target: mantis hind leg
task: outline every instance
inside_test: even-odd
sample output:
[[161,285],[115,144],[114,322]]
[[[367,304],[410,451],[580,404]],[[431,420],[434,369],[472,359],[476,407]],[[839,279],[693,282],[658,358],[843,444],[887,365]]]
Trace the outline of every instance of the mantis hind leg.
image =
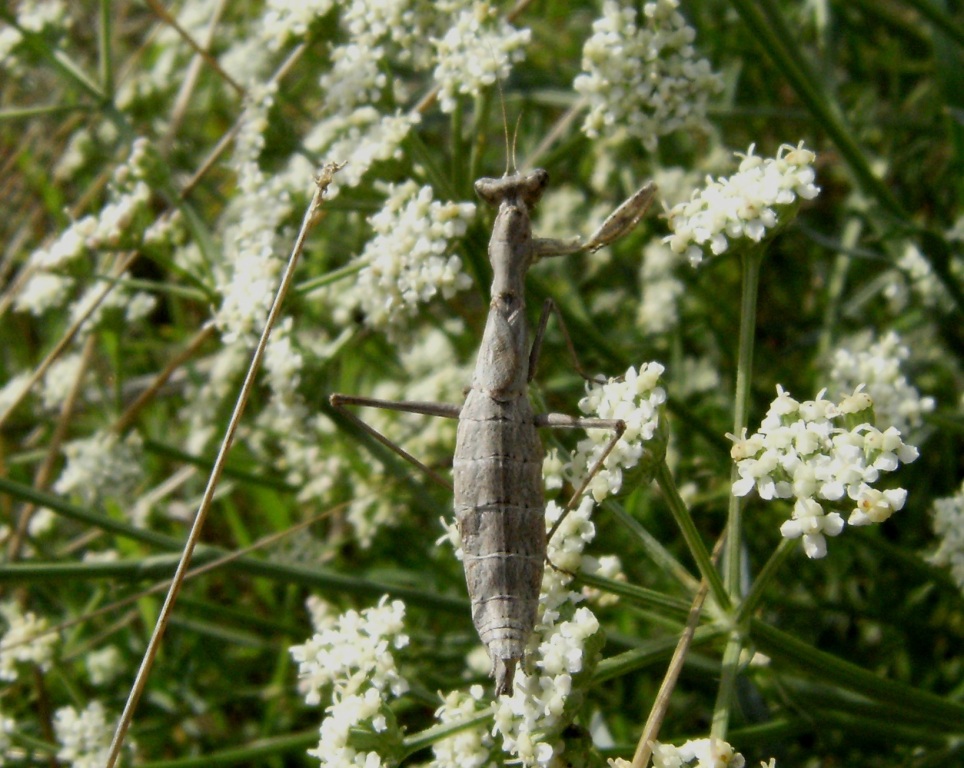
[[435,471],[413,456],[403,448],[350,411],[344,406],[353,405],[457,419],[461,410],[461,406],[442,403],[410,401],[392,401],[334,393],[329,396],[329,403],[336,411],[364,432],[408,462],[421,470],[433,480],[451,491],[453,486]]

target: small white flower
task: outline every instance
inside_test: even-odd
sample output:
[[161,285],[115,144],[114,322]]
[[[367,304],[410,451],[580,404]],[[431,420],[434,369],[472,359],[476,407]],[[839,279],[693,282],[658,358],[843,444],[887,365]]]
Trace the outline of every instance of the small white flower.
[[264,146],[264,132],[267,127],[267,115],[274,102],[274,87],[263,86],[252,90],[246,98],[233,160],[238,186],[242,193],[235,197],[227,214],[223,237],[225,247],[222,260],[214,266],[215,288],[222,298],[215,319],[225,343],[250,342],[260,334],[275,293],[288,243],[279,226],[291,210],[290,195],[278,179],[267,177],[257,164]]
[[[92,768],[106,764],[114,729],[113,718],[108,716],[102,704],[94,699],[82,711],[69,706],[59,709],[54,713],[53,726],[57,741],[60,747],[57,753],[57,759],[75,768]],[[133,749],[133,745],[129,740],[127,746],[129,750]]]
[[744,768],[745,758],[729,744],[718,739],[705,738],[691,740],[678,747],[672,745],[655,742],[653,752],[653,768],[682,768],[689,766],[696,768]]
[[863,385],[863,391],[855,392],[854,396],[872,400],[877,423],[895,428],[905,436],[922,427],[924,416],[935,409],[935,400],[931,397],[925,397],[911,384],[903,370],[910,358],[912,352],[895,331],[889,331],[875,342],[870,334],[855,336],[839,346],[834,353],[829,374],[835,390],[839,392],[853,391],[858,384]]
[[43,271],[39,271],[30,277],[17,294],[14,303],[14,308],[18,311],[29,312],[35,316],[41,316],[46,310],[62,307],[70,293],[75,283],[74,279]]
[[517,30],[505,21],[500,21],[497,7],[480,3],[459,13],[443,37],[433,40],[437,53],[437,64],[434,77],[439,86],[439,106],[444,113],[452,113],[457,106],[457,94],[478,96],[483,88],[507,79],[512,65],[524,58],[524,49],[531,39],[531,32],[527,29]]
[[717,180],[708,177],[704,188],[695,192],[690,200],[676,205],[669,210],[667,216],[672,234],[663,239],[675,253],[685,256],[694,267],[706,256],[722,254],[736,241],[758,243],[774,229],[787,223],[797,199],[813,199],[820,191],[813,183],[812,163],[816,156],[803,148],[802,142],[796,147],[782,145],[774,159],[763,159],[754,155],[752,144],[743,159],[738,172],[730,177]]
[[414,313],[420,304],[439,294],[448,299],[471,285],[471,278],[463,272],[461,259],[455,255],[447,255],[452,242],[464,234],[475,211],[474,203],[443,203],[434,200],[431,186],[419,187],[412,181],[391,187],[384,208],[369,219],[375,235],[357,259],[363,267],[348,290],[341,288],[336,296],[339,318],[345,320],[356,310],[363,311],[367,324],[377,328],[388,328]]
[[0,680],[12,682],[18,679],[18,664],[32,664],[45,671],[50,667],[56,647],[59,643],[59,633],[48,631],[48,621],[29,611],[24,613],[15,599],[0,604],[0,616],[6,626],[0,644]]
[[825,536],[837,536],[842,530],[845,522],[837,512],[826,514],[820,504],[812,499],[798,499],[794,505],[793,518],[781,525],[780,532],[785,538],[792,539],[803,537],[804,548],[807,556],[813,559],[818,559],[826,556],[826,541]]
[[[430,768],[482,768],[493,763],[495,744],[486,724],[481,724],[471,729],[462,729],[450,736],[435,742],[432,747],[434,757]],[[457,723],[493,707],[482,686],[474,684],[468,692],[454,691],[448,694],[434,716],[439,724]]]
[[573,82],[574,89],[589,100],[590,107],[581,129],[591,138],[617,136],[621,133],[641,140],[649,151],[655,151],[659,137],[683,129],[705,129],[707,104],[710,96],[722,90],[722,79],[712,71],[708,60],[698,58],[692,43],[696,34],[678,11],[679,0],[658,0],[644,4],[642,24],[633,6],[609,0],[603,4],[602,16],[593,23],[593,34],[583,46],[582,72]]
[[859,387],[839,405],[824,399],[822,390],[815,400],[798,402],[778,385],[778,394],[762,422],[758,433],[740,438],[728,435],[734,443],[730,453],[736,463],[738,478],[732,485],[733,495],[744,496],[755,488],[762,499],[795,498],[792,518],[781,525],[781,534],[787,538],[803,538],[804,550],[809,557],[818,558],[826,555],[826,537],[839,535],[844,526],[844,519],[836,511],[826,512],[825,502],[838,502],[848,496],[857,504],[848,521],[852,526],[883,522],[903,506],[907,493],[902,489],[879,491],[870,487],[882,473],[896,470],[901,462],[906,463],[918,458],[916,448],[905,444],[899,432],[892,427],[882,432],[866,422],[849,430],[840,425],[846,417],[872,409],[873,403]]
[[314,20],[327,14],[334,4],[334,0],[268,0],[264,13],[258,26],[261,37],[273,51],[280,49],[289,39],[302,37],[306,34],[308,27]]
[[378,752],[358,750],[351,743],[352,732],[365,729],[378,734],[379,730],[375,722],[381,722],[383,705],[379,692],[373,688],[369,688],[362,694],[350,694],[338,697],[328,709],[327,714],[320,727],[320,739],[317,747],[308,751],[308,754],[320,758],[322,766],[337,768],[352,766],[364,766],[364,768],[381,768],[383,762]]
[[643,293],[638,307],[637,322],[647,333],[654,334],[664,333],[675,327],[678,321],[678,303],[685,290],[684,284],[672,273],[678,259],[665,243],[657,240],[646,245],[643,252],[643,260],[640,271],[640,283],[643,287]]
[[[590,481],[589,492],[597,503],[621,490],[624,470],[632,469],[643,459],[647,442],[652,441],[656,435],[661,411],[666,399],[665,389],[660,385],[660,377],[665,369],[660,363],[651,362],[642,365],[638,371],[632,366],[621,379],[611,379],[605,384],[592,383],[587,385],[587,394],[580,400],[579,408],[585,414],[604,419],[622,419],[627,429],[604,461],[600,469]],[[565,473],[573,484],[578,487],[603,454],[613,435],[610,429],[589,429],[585,439],[580,441],[572,458],[565,466]]]
[[132,432],[123,439],[112,432],[103,431],[65,444],[64,449],[66,464],[54,486],[57,492],[65,495],[76,494],[86,503],[91,504],[105,498],[123,499],[132,493],[143,478],[141,459],[142,442],[138,434]]
[[882,491],[872,488],[866,484],[862,484],[856,500],[858,504],[847,521],[850,525],[865,525],[873,523],[882,523],[903,507],[907,496],[907,490],[898,488]]
[[124,670],[121,662],[122,658],[120,650],[115,646],[107,646],[107,647],[89,652],[85,658],[85,663],[90,680],[93,685],[100,686],[108,685],[116,679]]
[[313,612],[316,634],[304,644],[292,646],[289,651],[299,666],[299,689],[309,704],[320,704],[322,689],[331,686],[339,694],[353,694],[364,687],[380,691],[388,691],[398,697],[408,690],[408,681],[398,672],[392,651],[405,647],[408,642],[403,623],[405,607],[399,599],[388,603],[384,597],[376,607],[366,609],[360,612],[350,610],[338,616],[333,616],[316,608]]

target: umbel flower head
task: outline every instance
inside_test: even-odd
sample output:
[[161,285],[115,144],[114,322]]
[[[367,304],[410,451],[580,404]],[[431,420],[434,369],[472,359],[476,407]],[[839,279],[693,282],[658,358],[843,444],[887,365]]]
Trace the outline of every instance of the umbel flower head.
[[629,135],[642,141],[647,150],[655,151],[659,137],[683,129],[705,127],[708,98],[723,89],[722,77],[712,71],[710,63],[698,55],[693,43],[696,33],[678,10],[679,0],[659,0],[643,4],[643,21],[639,23],[635,5],[608,1],[603,4],[602,16],[593,23],[593,34],[583,47],[582,71],[572,85],[590,104],[582,129],[588,137]]
[[331,703],[321,724],[319,744],[308,753],[319,758],[321,767],[342,768],[359,765],[371,768],[397,764],[402,754],[402,735],[390,705],[391,700],[406,693],[410,685],[396,667],[395,652],[405,647],[409,640],[404,628],[405,605],[398,599],[389,603],[386,596],[374,607],[360,611],[350,610],[338,615],[333,614],[325,603],[316,599],[308,600],[315,634],[303,644],[290,647],[290,653],[298,666],[299,688],[309,706],[322,703],[322,692],[330,692]]
[[463,272],[461,258],[451,253],[452,242],[464,235],[475,210],[474,203],[436,202],[431,187],[408,182],[389,188],[389,195],[383,208],[369,219],[375,233],[356,262],[362,267],[354,286],[347,290],[340,288],[336,297],[338,317],[344,321],[358,308],[364,312],[367,323],[376,328],[389,328],[415,313],[419,305],[439,294],[447,298],[471,285],[471,278]]
[[683,768],[688,765],[694,768],[742,768],[746,765],[744,757],[729,744],[719,739],[705,738],[691,740],[678,747],[669,744],[655,743],[653,753],[653,768]]
[[[622,377],[609,379],[606,383],[593,383],[587,386],[587,394],[579,401],[579,408],[585,415],[607,419],[620,419],[626,424],[626,431],[591,480],[588,490],[597,504],[620,492],[624,485],[624,473],[631,472],[630,490],[651,478],[657,464],[665,455],[668,433],[665,418],[661,418],[667,397],[661,378],[664,368],[659,362],[643,363],[638,369],[630,367]],[[562,468],[562,475],[578,487],[603,454],[613,435],[610,429],[588,429],[586,438],[580,441],[571,459]],[[548,487],[558,487],[561,479],[548,476]]]
[[667,217],[672,234],[664,239],[674,252],[685,256],[694,267],[705,257],[722,254],[732,246],[759,242],[789,222],[795,214],[799,199],[813,199],[821,190],[814,185],[815,174],[812,166],[816,156],[800,142],[797,146],[782,145],[775,158],[767,159],[754,155],[754,144],[742,158],[738,172],[731,177],[718,179],[708,178],[704,188],[695,192],[689,201],[678,204],[668,211]]
[[792,517],[781,526],[781,535],[791,539],[802,537],[807,557],[820,558],[826,554],[826,536],[836,536],[844,529],[844,519],[834,508],[851,509],[847,522],[852,526],[883,522],[904,506],[907,494],[904,489],[879,490],[872,487],[882,473],[896,470],[900,463],[913,462],[919,454],[916,448],[903,442],[899,431],[893,427],[881,431],[873,425],[873,401],[860,387],[836,404],[823,398],[822,391],[815,400],[798,402],[778,385],[778,396],[773,402],[757,433],[738,437],[728,435],[734,442],[730,454],[736,462],[739,478],[731,489],[736,496],[746,496],[754,487],[763,500],[795,498]]

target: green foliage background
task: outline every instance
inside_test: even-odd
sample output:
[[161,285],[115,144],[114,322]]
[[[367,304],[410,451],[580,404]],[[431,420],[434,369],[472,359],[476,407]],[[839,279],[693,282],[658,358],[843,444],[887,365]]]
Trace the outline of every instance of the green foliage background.
[[[770,581],[746,644],[772,661],[743,668],[728,739],[752,762],[775,755],[779,765],[950,765],[960,757],[962,597],[946,573],[929,565],[931,502],[954,493],[961,483],[962,223],[964,184],[964,10],[956,1],[812,2],[684,1],[700,50],[725,76],[726,88],[711,112],[712,134],[671,135],[652,156],[634,142],[593,144],[562,118],[577,99],[571,87],[597,6],[547,1],[530,3],[514,23],[532,28],[533,43],[502,89],[510,125],[518,120],[518,156],[527,158],[546,135],[558,137],[539,160],[553,180],[610,209],[659,167],[729,173],[709,157],[718,148],[773,156],[780,144],[804,142],[817,153],[819,195],[769,247],[761,274],[750,424],[758,423],[779,382],[801,400],[821,390],[827,353],[852,332],[898,330],[912,349],[910,379],[938,403],[920,437],[921,457],[896,479],[909,493],[908,505],[885,525],[840,536],[820,562],[792,554]],[[412,639],[405,661],[415,689],[396,714],[411,735],[431,724],[438,692],[464,685],[464,656],[478,643],[469,619],[461,570],[449,547],[435,545],[451,497],[338,422],[323,450],[343,457],[353,471],[333,479],[330,514],[308,530],[189,581],[132,729],[144,765],[313,764],[303,750],[316,743],[319,713],[300,702],[287,649],[311,634],[302,602],[311,591],[342,607],[372,605],[383,592],[406,599]],[[219,147],[241,113],[241,98],[210,65],[200,62],[194,79],[189,48],[165,49],[156,36],[168,24],[153,4],[83,2],[70,9],[75,24],[59,36],[31,36],[0,90],[0,235],[4,289],[0,330],[2,381],[35,368],[70,326],[67,316],[14,313],[9,304],[29,252],[103,204],[106,182],[135,135],[148,137],[158,155],[151,206],[154,215],[177,206],[189,221],[187,236],[215,252],[224,247],[215,224],[239,189]],[[185,272],[169,252],[144,250],[130,274],[159,301],[151,316],[131,327],[117,312],[98,323],[89,354],[90,384],[72,411],[60,417],[29,401],[4,424],[0,439],[2,505],[12,522],[34,503],[57,513],[55,532],[8,555],[0,570],[4,594],[54,622],[71,620],[55,668],[4,690],[1,708],[22,726],[16,744],[45,753],[52,709],[98,697],[118,713],[159,607],[156,594],[100,615],[95,611],[168,577],[186,532],[183,521],[155,514],[147,531],[133,528],[127,498],[94,505],[55,496],[37,474],[48,450],[115,423],[134,398],[209,323],[217,299],[211,274]],[[725,256],[677,275],[686,285],[678,323],[667,334],[647,335],[636,324],[641,250],[648,240],[666,235],[665,222],[653,217],[609,253],[544,265],[531,274],[530,313],[549,295],[558,301],[585,367],[614,375],[650,359],[665,363],[670,397],[673,469],[708,547],[725,526],[739,306],[740,262]],[[443,328],[462,364],[472,361],[488,304],[487,213],[480,210],[460,248],[475,286],[451,301],[434,301],[390,339],[355,322],[341,327],[306,291],[346,264],[370,236],[365,221],[385,196],[374,180],[431,182],[438,200],[471,200],[474,174],[501,174],[505,155],[498,91],[490,91],[449,116],[429,107],[397,159],[378,164],[361,184],[332,200],[312,234],[285,312],[332,343],[329,356],[307,355],[299,390],[312,409],[326,412],[329,392],[372,393],[384,381],[410,387],[399,353],[431,328]],[[610,754],[630,755],[693,596],[680,581],[654,563],[623,521],[632,517],[688,567],[692,563],[660,496],[643,486],[598,517],[594,552],[620,554],[629,584],[657,591],[664,603],[640,591],[599,612],[609,637],[598,682],[589,690],[582,718],[602,711],[617,746]],[[198,565],[328,510],[296,503],[296,491],[242,434],[196,560]],[[211,333],[136,417],[134,428],[144,441],[144,493],[186,465],[198,470],[168,502],[193,510],[217,445],[188,455],[182,410],[189,383],[202,381],[220,340]],[[290,157],[326,100],[317,83],[339,32],[332,13],[314,22],[281,80],[260,165],[269,172]],[[674,742],[707,734],[719,675],[721,634],[698,634],[659,738]],[[366,549],[357,545],[339,507],[373,469],[399,515]],[[549,332],[535,396],[542,408],[572,413],[582,390],[557,329]],[[915,295],[896,313],[882,291],[902,280],[896,261],[909,242],[918,245],[950,299],[942,308],[923,305]],[[788,511],[750,500],[744,527],[749,579],[769,560]],[[169,56],[178,79],[122,112],[112,102],[114,85]],[[95,692],[82,673],[85,654],[107,642],[121,649],[125,666],[112,688]],[[231,3],[216,22],[211,49],[215,56],[260,15],[260,3]],[[64,179],[52,171],[81,128],[97,138],[82,165]],[[713,391],[688,391],[684,363],[691,358],[710,360],[721,378]],[[111,253],[101,252],[71,269],[83,286],[102,281]],[[432,88],[424,73],[389,67],[421,96]],[[229,391],[209,416],[222,429],[234,401]],[[312,188],[308,178],[286,229],[293,234]],[[117,561],[85,562],[83,551],[116,551]],[[569,232],[595,224],[587,203]],[[263,387],[248,404],[248,420],[265,405]],[[601,161],[611,168],[601,186],[590,181]],[[445,468],[450,447],[422,460]],[[275,457],[284,456],[284,435],[271,435]],[[11,23],[15,9],[3,8],[0,23]]]

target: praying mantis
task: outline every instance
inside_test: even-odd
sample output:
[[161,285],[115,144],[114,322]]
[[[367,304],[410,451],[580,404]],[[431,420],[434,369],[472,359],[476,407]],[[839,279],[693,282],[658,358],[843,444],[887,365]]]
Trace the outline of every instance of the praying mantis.
[[577,237],[566,240],[533,237],[530,217],[548,184],[549,174],[541,168],[526,172],[515,171],[498,178],[480,178],[474,187],[482,201],[498,209],[487,251],[493,271],[490,307],[471,383],[463,404],[383,400],[335,393],[328,399],[334,408],[399,455],[437,478],[434,472],[344,407],[364,406],[457,419],[458,425],[453,467],[454,506],[474,624],[489,653],[497,696],[512,693],[514,675],[535,625],[549,538],[561,522],[561,517],[546,535],[542,468],[544,452],[538,432],[540,428],[600,428],[613,430],[613,436],[562,514],[574,506],[626,429],[621,420],[578,417],[555,413],[535,414],[526,392],[536,370],[542,340],[554,303],[547,299],[530,349],[525,314],[525,278],[529,267],[541,258],[597,250],[627,234],[636,226],[654,199],[656,186],[648,183],[621,204],[587,240]]

